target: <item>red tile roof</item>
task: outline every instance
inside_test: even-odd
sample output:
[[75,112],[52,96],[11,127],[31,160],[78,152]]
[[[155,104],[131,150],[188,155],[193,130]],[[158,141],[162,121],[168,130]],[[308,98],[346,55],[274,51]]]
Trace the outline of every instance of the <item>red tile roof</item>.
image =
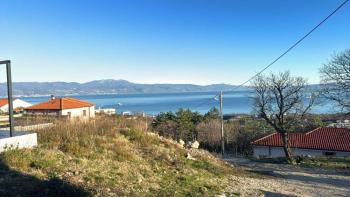
[[[306,133],[294,133],[288,134],[289,138],[290,147],[295,148],[316,149],[320,150],[324,150],[345,151],[350,152],[350,129],[342,128],[325,127],[321,127]],[[282,145],[281,138],[279,133],[274,133],[259,139],[252,142],[253,145],[268,146],[272,146],[281,147]]]
[[89,107],[94,106],[94,104],[89,102],[83,101],[78,99],[65,97],[66,98],[59,98],[51,99],[47,101],[34,105],[30,107],[26,108],[26,110],[56,110],[71,109],[76,108]]
[[[8,99],[6,98],[1,98],[0,101],[0,107],[1,107],[8,104]],[[13,101],[17,99],[15,98],[14,98]]]
[[7,104],[8,103],[8,99],[0,99],[0,107],[1,107]]

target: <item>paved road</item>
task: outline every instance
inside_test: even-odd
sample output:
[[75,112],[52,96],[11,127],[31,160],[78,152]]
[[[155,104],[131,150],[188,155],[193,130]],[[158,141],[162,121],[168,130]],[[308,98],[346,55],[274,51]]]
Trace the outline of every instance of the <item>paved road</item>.
[[[235,166],[239,166],[247,170],[256,172],[260,174],[268,175],[264,179],[254,178],[233,177],[233,184],[231,190],[248,195],[258,195],[263,194],[263,196],[275,196],[279,197],[292,196],[335,196],[350,197],[350,170],[335,170],[331,169],[309,168],[288,165],[286,164],[278,164],[266,163],[250,161],[249,159],[241,158],[231,158],[226,160]],[[238,184],[240,189],[236,189]]]

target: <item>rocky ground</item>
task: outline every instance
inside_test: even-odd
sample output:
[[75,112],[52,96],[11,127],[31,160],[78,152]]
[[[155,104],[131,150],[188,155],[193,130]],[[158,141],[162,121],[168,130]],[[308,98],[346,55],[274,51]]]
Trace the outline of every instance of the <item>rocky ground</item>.
[[265,176],[255,178],[253,177],[247,177],[231,176],[232,184],[229,184],[227,191],[229,191],[233,194],[244,196],[275,196],[279,197],[292,196],[350,196],[350,171],[348,170],[320,169],[322,168],[306,168],[297,166],[293,166],[285,164],[278,164],[255,162],[242,158],[225,159],[234,166],[238,167],[261,174]]

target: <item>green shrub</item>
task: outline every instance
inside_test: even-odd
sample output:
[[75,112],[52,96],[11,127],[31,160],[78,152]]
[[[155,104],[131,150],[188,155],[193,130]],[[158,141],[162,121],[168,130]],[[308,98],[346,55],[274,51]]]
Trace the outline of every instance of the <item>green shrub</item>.
[[153,145],[158,145],[160,144],[160,140],[157,137],[147,134],[144,132],[132,129],[130,130],[122,130],[121,133],[122,134],[128,139],[133,142],[137,143],[140,146],[145,147],[149,147]]

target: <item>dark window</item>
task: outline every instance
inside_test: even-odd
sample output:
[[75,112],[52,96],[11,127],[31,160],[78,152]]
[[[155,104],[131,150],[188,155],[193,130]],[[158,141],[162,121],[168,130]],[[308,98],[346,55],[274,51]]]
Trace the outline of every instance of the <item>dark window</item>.
[[333,156],[337,153],[333,152],[324,152],[324,154],[323,152],[324,156]]
[[83,116],[86,116],[86,110],[83,110]]
[[69,119],[70,117],[71,119],[71,112],[69,112],[67,114]]

